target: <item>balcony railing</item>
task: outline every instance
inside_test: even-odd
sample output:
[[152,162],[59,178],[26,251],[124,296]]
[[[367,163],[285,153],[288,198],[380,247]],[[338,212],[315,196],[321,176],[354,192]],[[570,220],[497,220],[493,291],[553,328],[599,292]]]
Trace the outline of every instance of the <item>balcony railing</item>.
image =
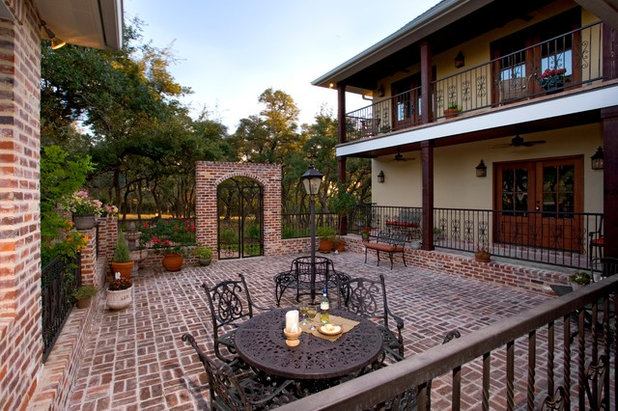
[[[433,242],[436,247],[468,252],[473,252],[480,247],[486,248],[492,255],[515,259],[579,268],[589,268],[593,258],[601,256],[600,244],[597,240],[602,237],[602,213],[564,213],[528,212],[516,214],[497,210],[434,208]],[[370,227],[374,235],[379,231],[386,230],[403,232],[409,241],[420,241],[422,237],[422,209],[417,207],[405,207],[368,205],[358,209],[349,219],[349,231],[359,233],[362,227]]]
[[[431,83],[432,95],[431,118],[435,121],[446,118],[444,111],[451,103],[460,108],[459,114],[494,107],[513,102],[542,96],[587,85],[603,79],[603,59],[616,57],[603,55],[602,44],[602,23],[595,23],[479,65],[448,77],[437,80]],[[346,140],[351,141],[362,138],[405,129],[421,124],[420,88],[415,88],[378,101],[373,104],[346,114]],[[547,69],[557,69],[554,75],[544,74]]]
[[[430,409],[432,394],[432,380],[435,391],[439,380],[440,398],[451,401],[451,409],[457,410],[462,407],[486,410],[499,408],[508,410],[519,409],[618,409],[618,402],[615,386],[617,374],[615,365],[618,354],[616,339],[618,319],[615,314],[618,309],[618,274],[542,304],[530,310],[447,343],[408,357],[402,361],[281,407],[282,411],[353,409]],[[478,388],[473,384],[480,380]]]

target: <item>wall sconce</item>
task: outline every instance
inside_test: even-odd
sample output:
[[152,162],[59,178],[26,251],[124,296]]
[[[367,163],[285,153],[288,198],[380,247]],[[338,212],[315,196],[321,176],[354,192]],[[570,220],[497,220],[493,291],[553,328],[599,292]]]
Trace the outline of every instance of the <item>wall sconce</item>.
[[456,68],[460,68],[464,66],[465,62],[464,56],[462,52],[460,50],[455,57],[454,62],[454,64]]
[[482,159],[481,159],[479,164],[476,167],[476,177],[486,177],[487,173],[487,168]]
[[603,151],[601,147],[598,147],[597,150],[593,156],[591,156],[591,168],[594,170],[602,170],[604,167],[604,156]]
[[381,170],[377,176],[377,179],[379,183],[384,183],[385,179],[385,175],[383,171]]
[[379,97],[384,97],[385,95],[385,89],[383,85],[380,85],[380,86],[377,91],[378,98]]
[[40,21],[40,25],[45,31],[51,43],[51,49],[56,50],[66,45],[66,42],[56,37],[55,33],[47,26],[45,21],[41,20]]

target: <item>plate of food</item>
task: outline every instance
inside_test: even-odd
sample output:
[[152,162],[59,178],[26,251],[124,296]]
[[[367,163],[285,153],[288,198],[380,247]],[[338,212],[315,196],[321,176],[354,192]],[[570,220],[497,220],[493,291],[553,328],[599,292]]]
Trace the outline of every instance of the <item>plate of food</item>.
[[318,328],[318,331],[323,334],[326,335],[332,336],[340,334],[343,330],[342,326],[333,324],[324,324]]

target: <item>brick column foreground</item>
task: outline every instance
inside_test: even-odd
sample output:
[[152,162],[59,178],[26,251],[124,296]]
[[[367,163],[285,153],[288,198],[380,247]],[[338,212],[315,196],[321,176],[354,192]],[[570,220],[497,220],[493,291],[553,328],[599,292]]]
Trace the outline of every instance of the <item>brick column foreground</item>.
[[[281,180],[282,172],[281,165],[246,163],[210,162],[201,161],[196,163],[196,232],[197,242],[217,251],[217,186],[229,178],[242,176],[256,180],[263,187],[264,199],[263,221],[264,251],[265,256],[282,254],[281,227]],[[217,253],[213,251],[213,258],[217,259]]]
[[12,15],[0,20],[0,296],[0,408],[10,410],[24,409],[36,388],[37,379],[42,367],[42,353],[43,347],[41,317],[40,215],[39,211],[40,195],[39,183],[40,145],[40,47],[38,22],[33,0],[3,1]]

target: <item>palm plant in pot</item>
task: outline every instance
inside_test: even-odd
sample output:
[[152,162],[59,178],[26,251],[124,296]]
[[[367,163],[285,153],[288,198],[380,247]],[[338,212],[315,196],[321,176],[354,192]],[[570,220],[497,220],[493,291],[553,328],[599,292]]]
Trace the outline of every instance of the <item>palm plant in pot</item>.
[[126,308],[132,303],[132,283],[130,279],[123,278],[119,275],[116,275],[115,279],[111,281],[106,291],[106,301],[108,308],[116,310]]
[[125,238],[123,231],[119,230],[118,235],[115,251],[111,265],[113,274],[120,273],[121,277],[126,279],[130,279],[134,264],[131,258],[130,252],[127,240]]
[[316,234],[320,240],[319,243],[318,250],[324,253],[328,253],[332,250],[336,232],[332,227],[327,226],[323,226],[316,229]]
[[157,221],[155,224],[150,225],[147,223],[141,228],[140,245],[142,246],[149,245],[156,249],[162,250],[163,255],[162,264],[167,271],[179,271],[182,267],[184,260],[184,255],[185,247],[190,246],[195,244],[195,226],[190,219],[178,219],[170,218]]

